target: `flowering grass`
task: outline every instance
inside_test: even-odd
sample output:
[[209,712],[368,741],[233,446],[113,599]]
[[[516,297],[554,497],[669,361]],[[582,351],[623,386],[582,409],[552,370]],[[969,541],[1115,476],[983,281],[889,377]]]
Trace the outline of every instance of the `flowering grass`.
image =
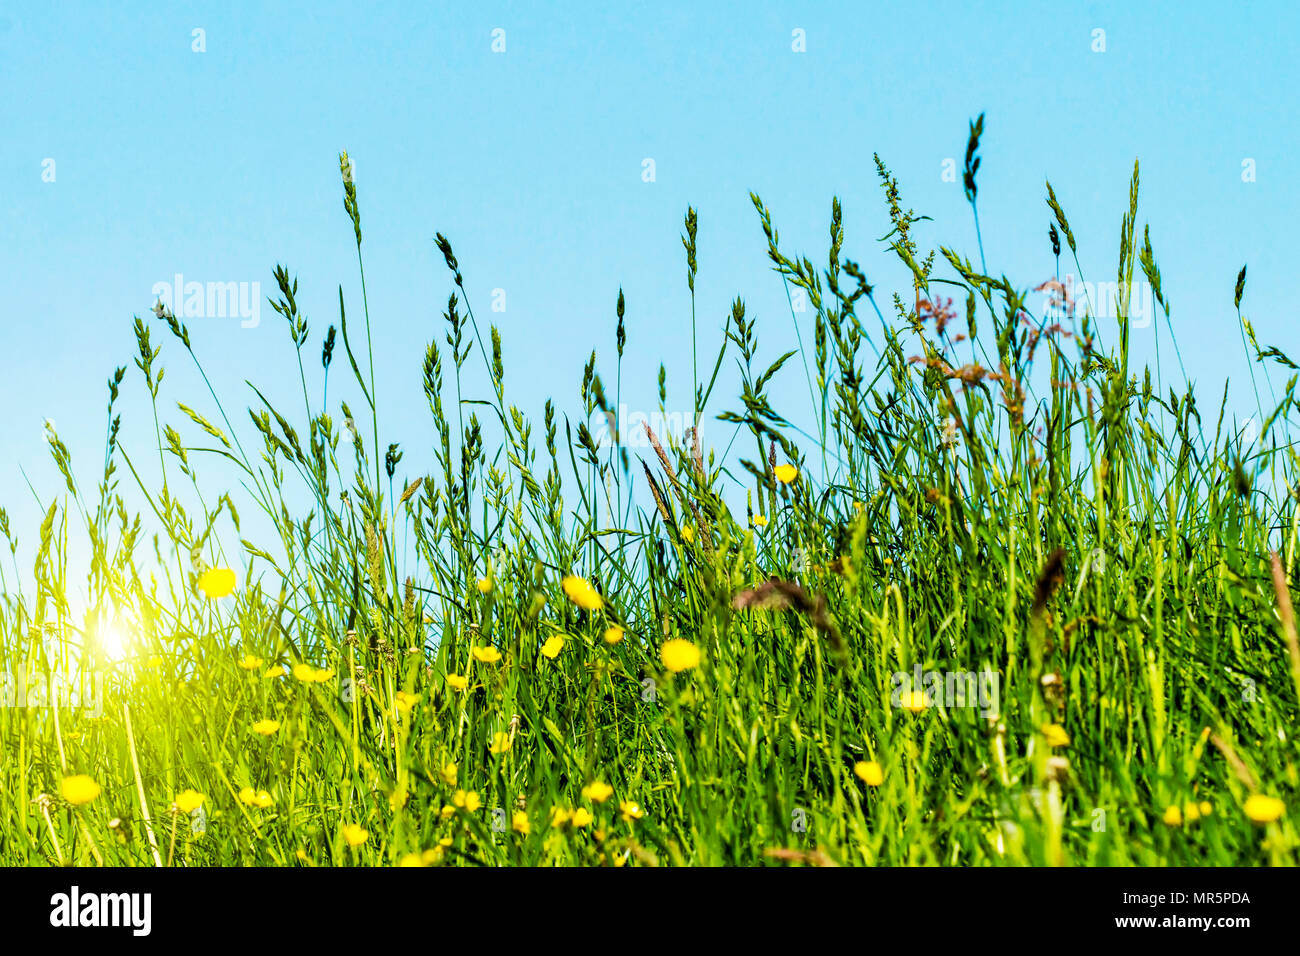
[[[275,273],[305,403],[298,413],[258,400],[246,421],[218,395],[167,396],[162,360],[200,363],[183,323],[162,306],[136,324],[136,374],[111,376],[105,468],[93,493],[75,481],[70,452],[52,432],[49,443],[67,485],[47,506],[29,586],[7,582],[0,626],[4,669],[25,683],[95,681],[100,705],[0,708],[0,863],[12,865],[1235,865],[1295,863],[1300,657],[1289,590],[1300,520],[1288,427],[1295,377],[1252,442],[1202,416],[1191,389],[1160,394],[1159,370],[1130,368],[1129,295],[1137,269],[1169,322],[1153,249],[1137,239],[1137,168],[1122,229],[1117,320],[1105,325],[1054,278],[1052,305],[1036,312],[1026,291],[948,248],[920,251],[894,175],[877,159],[891,229],[882,245],[915,279],[881,306],[863,268],[848,257],[836,200],[825,269],[782,248],[770,210],[753,198],[775,272],[810,308],[790,315],[800,347],[764,366],[755,323],[736,300],[713,368],[699,363],[691,390],[695,420],[731,423],[751,458],[645,428],[653,455],[638,463],[547,403],[540,428],[509,402],[499,331],[476,322],[450,241],[437,239],[452,284],[441,342],[431,342],[421,370],[436,438],[426,474],[394,484],[404,451],[381,445],[357,189],[344,154],[344,204],[357,246],[362,327],[340,291],[339,320],[314,346],[286,269]],[[150,488],[118,438],[120,388],[148,389],[163,482]],[[805,437],[769,401],[769,383],[803,368],[817,430]],[[621,429],[594,354],[580,383],[580,421],[604,412],[614,436]],[[1076,253],[1067,215],[1048,186],[1053,252]],[[313,403],[341,365],[360,407]],[[87,541],[91,565],[84,590],[66,579],[71,536]],[[996,701],[950,692],[952,674],[993,678]],[[734,401],[715,399],[718,366],[738,361],[743,383]],[[1249,357],[1267,367],[1291,363],[1242,323]],[[980,122],[967,152],[966,194],[975,211]],[[697,213],[685,216],[688,283],[694,300]],[[214,457],[236,479],[219,491],[200,477]],[[626,337],[620,294],[613,364],[619,382]],[[484,363],[487,391],[467,394],[469,363]],[[256,522],[271,530],[262,544],[242,536]]]

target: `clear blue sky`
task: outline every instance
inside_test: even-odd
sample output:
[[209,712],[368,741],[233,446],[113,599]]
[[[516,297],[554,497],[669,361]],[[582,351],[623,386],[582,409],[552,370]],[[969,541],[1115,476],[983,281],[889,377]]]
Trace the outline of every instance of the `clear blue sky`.
[[[1148,223],[1186,361],[1211,421],[1225,377],[1232,377],[1239,408],[1250,407],[1231,289],[1240,265],[1250,263],[1245,309],[1265,343],[1296,351],[1293,278],[1300,213],[1300,129],[1287,112],[1297,85],[1295,4],[968,3],[312,4],[60,4],[7,2],[0,9],[1,352],[4,356],[0,497],[28,546],[39,516],[21,466],[48,504],[60,485],[41,436],[44,419],[54,419],[85,487],[93,488],[102,451],[105,380],[115,365],[128,365],[122,443],[147,463],[152,430],[133,358],[132,315],[147,316],[158,281],[257,282],[271,296],[276,262],[298,274],[313,368],[342,283],[353,316],[361,316],[356,258],[341,201],[337,154],[344,147],[356,159],[384,442],[402,442],[404,475],[430,470],[432,430],[421,391],[420,361],[451,286],[431,237],[439,230],[453,241],[477,314],[502,326],[509,400],[538,417],[545,398],[576,414],[582,364],[594,347],[612,383],[615,295],[626,290],[629,340],[622,391],[630,409],[654,409],[658,363],[668,363],[671,409],[690,407],[689,303],[679,233],[688,203],[700,209],[698,304],[703,352],[713,353],[732,297],[745,297],[769,361],[794,344],[789,315],[747,192],[758,191],[773,211],[785,245],[823,263],[832,194],[844,201],[847,249],[885,293],[907,287],[876,241],[889,227],[871,156],[878,151],[900,179],[905,204],[936,219],[917,228],[923,248],[951,245],[977,259],[974,230],[960,182],[942,181],[943,160],[963,157],[968,119],[987,113],[978,195],[988,265],[1027,289],[1052,275],[1043,180],[1051,178],[1076,234],[1088,279],[1112,280],[1133,158],[1142,160],[1140,225]],[[263,303],[258,328],[215,317],[186,321],[221,394],[250,398],[244,378],[302,416],[285,323]],[[211,410],[179,345],[155,322],[167,369],[165,418],[193,435],[175,400]],[[776,404],[806,422],[807,388],[794,362],[776,384]],[[331,373],[331,401],[344,396],[345,360]],[[1150,354],[1151,330],[1134,332],[1135,350]],[[490,312],[495,288],[506,290],[506,312]],[[1243,160],[1255,160],[1256,181],[1242,182]],[[655,182],[642,181],[643,159],[655,160]],[[806,53],[792,50],[793,30],[805,31]],[[492,52],[495,28],[505,30],[505,53]],[[730,379],[710,411],[729,407]],[[1094,52],[1094,30],[1105,30],[1105,52]],[[191,49],[201,28],[206,52]]]

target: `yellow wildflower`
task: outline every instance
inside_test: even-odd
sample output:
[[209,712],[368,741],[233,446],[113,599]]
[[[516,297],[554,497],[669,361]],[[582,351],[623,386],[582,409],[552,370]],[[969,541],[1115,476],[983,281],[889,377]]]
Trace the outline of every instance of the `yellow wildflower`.
[[901,706],[905,709],[915,714],[924,711],[929,705],[929,700],[926,694],[920,690],[911,690],[901,694]]
[[578,576],[570,575],[563,579],[562,586],[566,595],[570,600],[581,608],[588,611],[595,611],[601,609],[604,603],[602,597],[588,581]]
[[1042,726],[1041,730],[1047,742],[1050,747],[1066,747],[1070,745],[1071,740],[1068,733],[1058,724],[1050,723]]
[[273,804],[273,798],[266,790],[256,791],[251,787],[245,787],[240,790],[239,797],[240,801],[249,806],[265,809]]
[[483,663],[493,663],[498,662],[501,658],[501,654],[495,647],[487,646],[474,646],[471,652],[473,657],[477,660]]
[[1273,822],[1280,818],[1285,812],[1285,805],[1281,799],[1262,794],[1254,794],[1246,799],[1243,809],[1247,817],[1253,822],[1259,824],[1265,824]]
[[94,779],[86,775],[74,775],[63,778],[61,787],[62,797],[69,803],[75,806],[83,805],[92,801],[98,797],[101,792],[101,787]]
[[173,802],[179,811],[186,814],[192,813],[195,810],[203,803],[205,799],[204,795],[192,789],[186,789],[176,795]]
[[673,673],[678,673],[698,666],[700,662],[700,651],[692,642],[682,639],[674,639],[665,643],[661,649],[661,659],[665,667]]
[[582,793],[584,797],[598,803],[604,803],[613,793],[613,788],[606,783],[596,780],[583,788]]
[[214,568],[206,571],[198,577],[197,586],[208,598],[213,599],[222,598],[228,596],[234,592],[236,585],[236,576],[233,570],[225,568]]
[[881,765],[874,761],[860,761],[855,764],[854,772],[863,782],[872,787],[880,787],[883,783],[883,771]]
[[308,683],[323,683],[331,679],[335,675],[333,670],[316,668],[304,662],[294,665],[292,673],[300,681]]

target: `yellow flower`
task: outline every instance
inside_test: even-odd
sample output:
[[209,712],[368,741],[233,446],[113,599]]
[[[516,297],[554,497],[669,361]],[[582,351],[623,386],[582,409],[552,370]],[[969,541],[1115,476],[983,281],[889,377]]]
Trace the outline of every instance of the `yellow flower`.
[[275,664],[268,668],[263,677],[270,679],[284,677],[287,672],[283,666],[279,664]]
[[581,608],[588,611],[595,611],[601,609],[604,603],[600,595],[588,581],[578,576],[570,575],[563,579],[562,586],[566,595],[570,600]]
[[1199,819],[1202,815],[1196,802],[1189,802],[1184,804],[1183,809],[1183,815],[1186,822],[1191,823]]
[[545,641],[541,648],[541,653],[546,657],[552,659],[556,658],[562,649],[564,644],[564,637],[558,634],[551,637]]
[[1244,812],[1251,821],[1260,824],[1265,824],[1273,822],[1280,818],[1285,811],[1285,804],[1280,799],[1262,794],[1254,794],[1246,799],[1244,806]]
[[775,467],[775,477],[783,484],[790,484],[798,477],[798,470],[796,466],[788,463],[784,463]]
[[1180,826],[1183,821],[1183,816],[1179,807],[1175,805],[1170,805],[1165,810],[1162,818],[1164,823],[1170,826]]
[[449,786],[456,787],[458,775],[458,769],[456,764],[449,762],[441,768],[440,775],[444,782]]
[[759,514],[761,515],[754,515],[752,521],[755,526],[761,528],[767,526],[768,520],[766,516]]
[[334,675],[334,671],[327,669],[318,669],[304,662],[294,665],[292,673],[300,681],[308,683],[323,683],[331,679]]
[[225,568],[212,568],[199,575],[196,586],[210,599],[222,598],[228,596],[234,592],[236,585],[236,576],[233,570]]
[[622,627],[615,625],[606,629],[603,634],[603,638],[606,643],[612,645],[620,643],[624,639],[625,632]]
[[280,727],[280,723],[273,719],[263,719],[254,723],[251,728],[253,732],[265,736],[270,736],[276,733]]
[[493,589],[493,582],[491,576],[483,578],[477,580],[477,587],[480,593],[485,594],[490,594]]
[[409,712],[419,701],[419,696],[414,694],[409,693],[403,690],[398,690],[395,695],[395,704],[398,710],[404,714]]
[[205,801],[205,796],[192,789],[187,789],[176,795],[173,802],[181,813],[189,814],[198,808]]
[[512,821],[512,829],[516,832],[526,836],[530,833],[531,829],[530,823],[526,812],[522,810],[518,810],[513,814]]
[[247,653],[238,663],[241,668],[246,670],[253,671],[260,669],[264,663],[263,659]]
[[598,803],[604,803],[613,793],[613,788],[609,785],[601,781],[597,780],[583,788],[582,793],[584,797]]
[[695,533],[693,527],[689,525],[682,525],[680,530],[682,538],[689,543],[693,542],[695,538]]
[[240,790],[239,797],[240,801],[247,805],[263,809],[271,806],[273,802],[271,795],[266,790],[256,791],[251,787],[245,787]]
[[883,782],[883,771],[879,763],[872,761],[860,761],[855,764],[854,773],[870,787],[880,787]]
[[578,808],[573,813],[571,819],[572,825],[576,828],[586,827],[592,823],[594,818],[591,812],[584,808]]
[[551,811],[551,826],[557,828],[562,826],[569,821],[570,817],[569,811],[561,807],[553,807]]
[[920,690],[913,690],[902,693],[901,697],[901,706],[914,714],[922,712],[929,706],[929,702],[928,698],[924,692]]
[[63,778],[61,787],[62,797],[69,803],[75,806],[84,805],[94,800],[101,792],[101,787],[94,779],[86,775],[74,775]]
[[1050,747],[1066,747],[1070,745],[1071,740],[1067,732],[1058,724],[1050,723],[1042,726],[1041,730],[1047,742]]
[[1213,811],[1212,804],[1208,801],[1204,800],[1199,803],[1199,811],[1202,816],[1209,816]]
[[665,667],[673,673],[678,673],[698,666],[700,662],[700,651],[692,642],[682,639],[674,639],[665,643],[661,649],[661,659]]
[[356,824],[347,824],[342,827],[342,834],[346,843],[351,847],[356,847],[365,843],[369,836],[368,831]]
[[456,807],[461,808],[471,813],[475,812],[481,805],[481,801],[479,795],[473,791],[467,792],[463,790],[458,790],[453,796],[453,803]]
[[440,861],[443,855],[443,849],[439,846],[419,853],[413,852],[405,854],[399,863],[400,867],[428,867]]
[[501,655],[495,647],[487,646],[476,646],[472,648],[472,656],[477,660],[484,663],[495,663],[501,659]]
[[489,747],[489,752],[493,754],[499,754],[509,751],[511,747],[511,741],[508,733],[504,732],[496,732],[492,742]]
[[620,810],[622,818],[625,822],[631,823],[642,818],[644,813],[641,807],[634,801],[625,800],[620,803]]
[[446,675],[446,683],[456,691],[463,691],[467,688],[468,681],[467,677],[450,673]]

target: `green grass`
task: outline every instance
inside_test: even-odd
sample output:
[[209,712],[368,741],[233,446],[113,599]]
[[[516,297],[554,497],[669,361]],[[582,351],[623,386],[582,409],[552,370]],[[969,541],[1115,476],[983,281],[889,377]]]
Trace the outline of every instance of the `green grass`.
[[[399,449],[380,447],[383,383],[375,381],[363,277],[352,313],[313,341],[286,270],[275,271],[304,406],[273,409],[257,393],[251,423],[214,393],[172,397],[163,385],[163,360],[199,364],[184,324],[165,309],[136,325],[138,374],[111,377],[105,469],[93,493],[76,482],[68,448],[49,436],[66,487],[41,493],[47,511],[31,573],[5,575],[3,668],[32,686],[54,674],[98,678],[103,705],[0,708],[0,864],[202,865],[483,864],[1285,865],[1295,862],[1299,661],[1286,582],[1297,559],[1296,457],[1286,436],[1295,379],[1250,445],[1219,415],[1203,420],[1191,392],[1160,394],[1161,370],[1130,368],[1130,301],[1120,295],[1118,320],[1096,319],[1099,302],[1035,313],[1029,294],[951,250],[920,251],[895,178],[876,160],[892,230],[882,247],[914,275],[913,286],[885,300],[845,252],[837,200],[824,269],[782,248],[770,210],[753,198],[779,281],[809,309],[790,313],[801,348],[770,365],[758,360],[758,329],[738,298],[720,340],[693,323],[693,405],[728,446],[663,434],[642,454],[600,444],[581,421],[619,405],[626,334],[620,294],[612,397],[592,355],[572,418],[548,403],[540,428],[510,404],[498,330],[476,322],[450,241],[437,237],[455,289],[422,370],[436,441],[419,481],[398,480]],[[145,387],[153,403],[161,483],[152,487],[118,437],[118,390]],[[900,699],[894,674],[994,674],[997,710],[939,694]],[[1116,280],[1130,289],[1137,273],[1169,325],[1153,250],[1138,240],[1136,167]],[[816,433],[800,434],[768,400],[771,381],[804,375]],[[1074,236],[1049,186],[1056,252],[1074,255]],[[345,204],[362,264],[358,194],[343,157]],[[743,373],[739,396],[717,397],[718,367],[735,361]],[[974,207],[981,124],[972,124],[965,189]],[[203,794],[204,831],[172,802],[186,789]],[[323,405],[341,368],[360,407]],[[1250,360],[1287,365],[1241,321]],[[684,241],[694,302],[696,210],[687,211]],[[92,558],[85,584],[66,577],[78,539]],[[64,778],[92,777],[94,799],[72,806]],[[199,479],[215,454],[232,479],[224,493]],[[1285,812],[1261,817],[1255,793],[1283,801]],[[240,569],[233,597],[219,592],[222,567]],[[259,544],[241,537],[244,521],[275,532]],[[115,633],[129,635],[125,659],[110,655]]]

